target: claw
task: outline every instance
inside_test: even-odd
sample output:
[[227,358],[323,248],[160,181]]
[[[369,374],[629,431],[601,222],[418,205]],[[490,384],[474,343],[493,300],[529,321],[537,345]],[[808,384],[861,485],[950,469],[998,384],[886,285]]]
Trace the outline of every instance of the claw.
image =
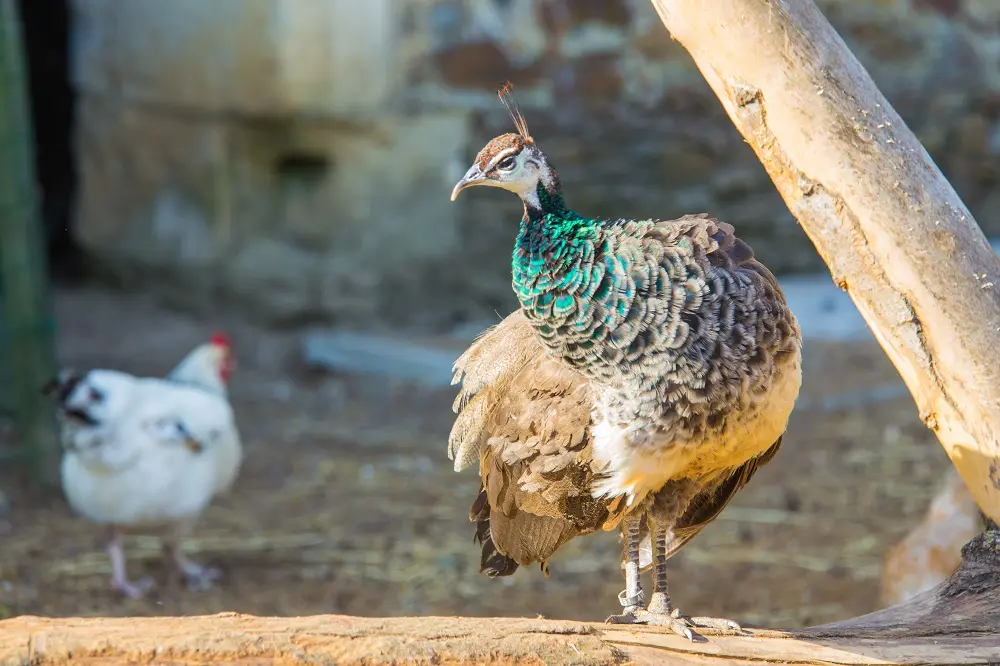
[[681,615],[678,609],[674,608],[669,613],[653,612],[643,608],[629,607],[620,615],[610,615],[605,622],[609,624],[644,624],[650,626],[659,626],[668,628],[675,633],[693,642],[703,642],[708,640],[694,629],[696,628],[711,628],[739,633],[743,631],[739,624],[728,619],[705,617],[688,617]]
[[734,621],[722,618],[702,617],[691,617],[687,620],[698,627],[709,628],[740,633],[744,633],[741,625]]
[[627,613],[621,614],[613,614],[607,617],[604,624],[635,624],[637,621],[634,615]]
[[[685,626],[678,628],[678,625],[671,623],[670,628],[681,636],[692,642],[696,641],[696,635],[694,631],[689,627]],[[705,638],[699,634],[698,634],[698,638]]]
[[621,615],[612,615],[607,619],[607,623],[616,624],[643,624],[649,626],[659,626],[668,628],[675,633],[693,642],[702,642],[708,640],[693,630],[685,618],[675,617],[670,614],[653,613],[645,609],[640,608],[633,611],[627,611]]

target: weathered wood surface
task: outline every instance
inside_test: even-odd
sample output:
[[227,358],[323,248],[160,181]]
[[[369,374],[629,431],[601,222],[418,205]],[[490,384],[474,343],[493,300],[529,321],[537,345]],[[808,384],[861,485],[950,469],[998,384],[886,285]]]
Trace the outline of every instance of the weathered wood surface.
[[583,623],[531,619],[413,618],[378,619],[341,616],[317,616],[302,618],[268,618],[234,614],[177,618],[73,619],[22,618],[1,622],[0,664],[37,666],[76,663],[123,663],[198,664],[294,664],[299,663],[374,664],[624,664],[746,664],[777,663],[813,665],[838,664],[987,664],[1000,658],[1000,635],[913,636],[907,639],[822,637],[805,638],[779,632],[757,631],[744,637],[712,636],[706,643],[691,643],[675,635],[653,630],[630,630]]
[[1000,530],[981,534],[963,548],[963,564],[953,576],[933,590],[892,608],[838,623],[792,632],[757,630],[739,636],[708,633],[705,642],[692,643],[673,634],[653,629],[537,619],[503,618],[364,618],[340,616],[265,618],[229,613],[212,616],[173,618],[56,618],[21,617],[0,622],[0,664],[41,666],[74,663],[241,664],[292,664],[296,663],[377,664],[685,664],[689,665],[778,663],[808,665],[849,664],[987,664],[1000,662]]
[[651,0],[668,30],[689,52],[734,123],[763,164],[789,208],[822,255],[838,285],[846,289],[913,394],[924,422],[933,429],[983,511],[995,520],[1000,519],[1000,364],[993,362],[1000,340],[1000,262],[963,202],[812,0]]

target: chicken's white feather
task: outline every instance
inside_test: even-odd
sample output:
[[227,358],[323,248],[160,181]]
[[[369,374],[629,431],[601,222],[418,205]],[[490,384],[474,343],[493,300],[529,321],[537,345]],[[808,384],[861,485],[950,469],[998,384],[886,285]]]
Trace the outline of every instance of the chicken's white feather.
[[[219,370],[229,351],[208,343],[193,350],[165,379],[136,377],[124,372],[99,369],[86,373],[61,403],[62,437],[66,451],[62,464],[63,489],[72,508],[94,522],[127,526],[157,525],[196,518],[215,496],[228,490],[235,481],[242,459],[242,448],[234,417]],[[66,413],[75,411],[88,417],[85,422]],[[200,450],[191,450],[189,437],[198,443]]]

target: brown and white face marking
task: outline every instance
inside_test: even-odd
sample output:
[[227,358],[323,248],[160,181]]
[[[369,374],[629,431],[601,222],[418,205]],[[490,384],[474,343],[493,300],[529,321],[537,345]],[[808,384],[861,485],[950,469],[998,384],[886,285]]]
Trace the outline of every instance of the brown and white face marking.
[[511,94],[511,84],[507,81],[497,94],[509,111],[518,131],[497,136],[487,143],[477,156],[474,163],[452,191],[451,201],[455,201],[462,190],[477,185],[498,187],[518,194],[526,204],[538,206],[537,186],[541,180],[547,187],[555,186],[555,176],[548,165],[544,155],[535,144],[529,133],[526,122]]

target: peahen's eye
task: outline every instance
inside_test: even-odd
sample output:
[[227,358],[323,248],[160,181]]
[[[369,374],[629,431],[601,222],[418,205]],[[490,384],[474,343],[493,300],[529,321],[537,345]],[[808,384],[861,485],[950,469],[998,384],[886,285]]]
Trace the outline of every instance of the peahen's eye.
[[497,168],[504,171],[508,171],[513,169],[516,164],[516,159],[512,156],[508,156],[500,162],[497,166]]

